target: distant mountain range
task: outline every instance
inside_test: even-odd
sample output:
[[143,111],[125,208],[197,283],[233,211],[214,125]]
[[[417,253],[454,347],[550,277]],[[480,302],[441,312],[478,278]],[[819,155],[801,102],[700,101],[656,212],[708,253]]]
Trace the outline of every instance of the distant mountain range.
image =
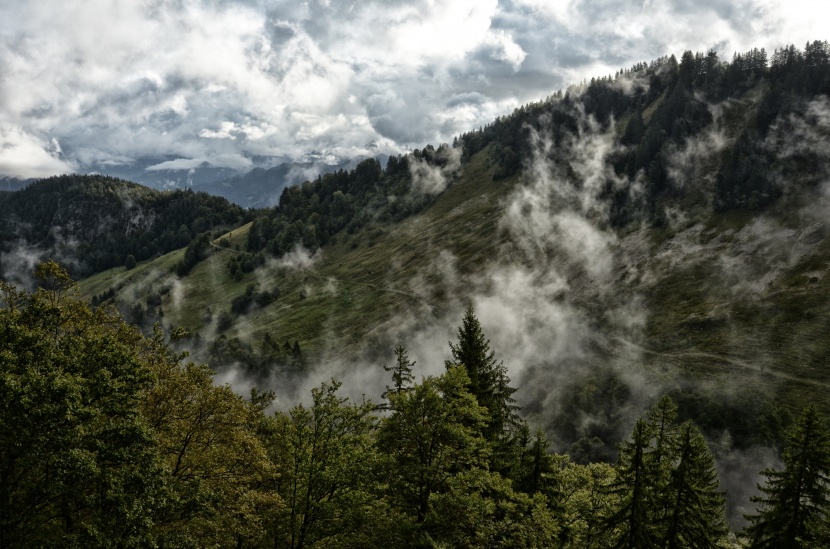
[[18,179],[10,177],[0,177],[0,191],[16,191],[24,188],[36,180],[37,179]]
[[[175,157],[153,158],[140,158],[128,166],[91,165],[85,173],[105,175],[141,184],[157,190],[189,189],[223,197],[236,204],[246,208],[260,208],[276,205],[283,190],[287,187],[315,178],[319,175],[353,167],[367,157],[358,157],[331,164],[321,161],[284,161],[272,167],[256,167],[248,171],[240,171],[225,167],[217,168],[206,163],[192,168],[147,169],[168,162],[175,167]],[[0,177],[0,191],[13,191],[21,189],[37,180],[32,178],[23,180],[10,177]],[[257,163],[267,164],[274,159],[257,158]],[[387,155],[379,155],[378,158],[385,162]]]

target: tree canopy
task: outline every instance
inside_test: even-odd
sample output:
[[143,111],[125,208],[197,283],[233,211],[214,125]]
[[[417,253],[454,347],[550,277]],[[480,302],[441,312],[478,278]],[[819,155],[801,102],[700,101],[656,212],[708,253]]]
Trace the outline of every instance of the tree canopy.
[[[93,308],[79,298],[74,283],[59,265],[49,261],[37,267],[38,289],[29,293],[2,282],[0,290],[0,543],[4,547],[292,547],[463,547],[716,548],[730,543],[714,460],[701,433],[692,422],[677,423],[678,406],[665,397],[635,423],[630,438],[620,446],[617,463],[575,464],[565,455],[552,454],[543,432],[533,432],[512,406],[505,366],[497,361],[471,308],[465,315],[444,374],[416,379],[404,347],[397,348],[386,410],[367,400],[356,404],[340,394],[336,379],[312,389],[310,403],[272,412],[273,393],[253,390],[247,399],[216,383],[211,371],[172,349],[181,331],[144,336],[108,307]],[[767,480],[745,535],[752,547],[821,547],[827,544],[830,439],[823,417],[809,407],[787,436],[783,471],[764,471]],[[503,383],[509,392],[494,391]]]

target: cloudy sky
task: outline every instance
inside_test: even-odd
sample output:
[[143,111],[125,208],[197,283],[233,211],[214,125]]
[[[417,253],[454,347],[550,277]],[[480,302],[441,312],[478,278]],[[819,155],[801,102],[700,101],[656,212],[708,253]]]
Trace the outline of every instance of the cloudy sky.
[[4,0],[0,5],[0,176],[30,177],[132,164],[137,158],[164,157],[148,169],[189,168],[200,165],[245,170],[264,160],[318,158],[333,160],[368,154],[399,152],[428,143],[437,144],[578,81],[667,54],[716,49],[724,60],[734,52],[830,38],[830,14],[822,2],[761,0],[595,1],[565,0],[407,0],[311,0]]

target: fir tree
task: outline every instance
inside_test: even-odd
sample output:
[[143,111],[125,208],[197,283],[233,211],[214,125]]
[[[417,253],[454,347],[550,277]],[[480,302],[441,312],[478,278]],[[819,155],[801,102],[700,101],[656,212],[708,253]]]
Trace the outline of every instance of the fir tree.
[[621,444],[617,466],[617,478],[605,491],[618,503],[604,524],[604,536],[609,539],[611,547],[634,549],[653,547],[678,548],[706,548],[718,546],[728,531],[724,514],[724,495],[718,491],[718,479],[713,459],[700,432],[689,422],[678,428],[675,423],[678,407],[667,397],[663,397],[648,413],[646,419],[641,419],[636,423],[630,441]]
[[503,438],[508,429],[516,424],[516,412],[518,408],[512,396],[516,389],[509,386],[510,381],[503,363],[497,362],[494,352],[490,350],[489,341],[485,336],[471,305],[466,312],[458,332],[458,344],[449,343],[453,360],[445,362],[447,369],[460,365],[464,365],[470,380],[468,389],[476,398],[479,404],[487,408],[489,415],[489,419],[484,431],[485,436],[488,440],[493,441]]
[[724,511],[725,500],[723,492],[718,491],[718,478],[714,463],[714,459],[698,429],[689,421],[681,426],[678,440],[676,456],[677,463],[671,473],[671,480],[664,498],[669,506],[668,511],[665,540],[662,546],[668,549],[693,548],[716,548],[728,532]]
[[814,406],[809,406],[788,434],[783,458],[785,470],[779,471],[768,469],[761,473],[768,479],[765,486],[758,486],[763,495],[751,499],[759,505],[758,513],[747,517],[751,524],[747,530],[752,548],[777,548],[784,549],[822,546],[827,547],[830,541],[827,536],[827,522],[830,516],[830,435],[825,424]]
[[678,433],[677,427],[674,423],[677,417],[677,407],[674,403],[668,396],[664,396],[649,412],[647,416],[654,433],[655,441],[655,450],[654,457],[658,466],[670,460],[663,459],[672,453]]
[[409,362],[407,351],[403,346],[399,346],[394,351],[396,358],[395,364],[391,366],[383,366],[385,371],[392,372],[393,387],[386,386],[386,391],[382,396],[386,399],[390,393],[398,393],[411,390],[414,379],[412,368],[416,362]]
[[650,425],[641,418],[636,423],[630,440],[621,444],[617,465],[617,479],[609,487],[609,495],[618,497],[619,505],[607,520],[603,529],[613,548],[637,549],[657,547],[657,536],[655,530],[655,508],[656,490],[654,484],[657,476],[654,465],[651,446],[653,431]]

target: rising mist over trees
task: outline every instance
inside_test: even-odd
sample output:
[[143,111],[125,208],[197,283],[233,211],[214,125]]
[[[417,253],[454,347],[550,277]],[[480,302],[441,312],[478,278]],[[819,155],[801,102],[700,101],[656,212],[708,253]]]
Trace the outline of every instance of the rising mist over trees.
[[757,106],[744,113],[750,123],[736,128],[735,143],[723,151],[712,205],[716,211],[760,208],[773,202],[784,192],[775,176],[785,170],[798,170],[815,159],[797,158],[792,165],[770,165],[763,144],[772,122],[802,112],[812,97],[827,94],[830,83],[830,47],[826,41],[809,42],[803,51],[792,45],[769,54],[763,48],[735,54],[730,62],[721,61],[715,52],[702,53],[684,52],[679,61],[673,55],[637,65],[609,77],[595,78],[536,103],[530,103],[480,129],[460,135],[450,147],[443,145],[436,149],[429,145],[404,156],[391,156],[385,169],[374,159],[365,160],[352,171],[341,170],[284,190],[278,206],[257,216],[248,241],[249,253],[267,250],[276,256],[289,252],[297,242],[310,249],[325,245],[332,236],[345,229],[351,233],[371,221],[392,222],[420,211],[433,198],[413,187],[413,165],[420,162],[439,168],[449,164],[453,149],[460,149],[462,163],[489,146],[497,180],[518,172],[532,149],[527,130],[549,129],[555,146],[577,131],[579,112],[594,117],[603,126],[617,121],[621,126],[619,142],[627,147],[612,159],[615,172],[644,185],[642,197],[609,183],[605,194],[612,203],[612,220],[616,227],[644,219],[658,224],[664,222],[658,202],[677,198],[682,191],[668,184],[667,156],[687,139],[700,134],[714,120],[709,105],[731,100],[745,100],[748,92],[758,93]]
[[[0,542],[5,547],[73,546],[86,547],[434,547],[724,547],[744,539],[752,547],[819,547],[827,545],[830,480],[830,438],[825,420],[811,407],[790,430],[784,446],[784,470],[766,472],[759,509],[746,533],[728,534],[713,456],[693,422],[677,423],[677,406],[666,397],[635,423],[630,438],[621,444],[616,464],[575,464],[565,455],[551,454],[543,434],[533,434],[509,399],[510,385],[471,308],[465,314],[444,373],[409,383],[407,375],[394,375],[387,407],[340,397],[336,379],[313,390],[310,404],[270,413],[272,394],[255,391],[245,400],[226,387],[214,385],[211,371],[172,351],[161,330],[146,338],[107,307],[94,309],[78,297],[76,287],[63,269],[53,262],[38,265],[39,288],[31,293],[2,284],[0,376]],[[396,373],[413,367],[400,347]]]
[[[308,404],[281,403],[283,410],[274,413],[271,393],[256,391],[244,399],[216,382],[210,367],[188,363],[162,329],[150,329],[174,283],[158,284],[146,299],[145,334],[128,325],[107,302],[116,292],[112,287],[90,306],[79,298],[66,272],[51,262],[38,267],[39,288],[30,293],[3,283],[0,313],[0,546],[330,547],[464,546],[471,547],[720,547],[744,542],[751,547],[824,547],[828,545],[828,451],[826,419],[810,407],[795,423],[750,395],[718,404],[680,387],[635,423],[615,411],[632,396],[610,368],[589,373],[583,386],[564,385],[555,415],[558,443],[572,454],[551,454],[549,441],[512,401],[517,388],[470,308],[463,318],[440,374],[423,378],[401,340],[389,362],[387,393],[377,402],[348,400],[336,379],[314,388]],[[519,173],[533,146],[527,134],[544,129],[556,148],[578,134],[583,115],[615,134],[611,168],[629,187],[607,183],[601,196],[611,204],[608,223],[617,230],[667,227],[666,204],[750,217],[786,198],[795,187],[814,188],[820,183],[818,152],[808,148],[780,158],[767,155],[774,126],[786,134],[795,117],[815,117],[807,105],[828,94],[828,45],[817,41],[802,50],[750,51],[723,64],[713,53],[665,58],[587,83],[518,110],[447,145],[393,157],[384,168],[374,159],[286,190],[278,207],[251,213],[194,192],[147,194],[136,186],[104,178],[71,176],[35,183],[29,194],[5,193],[0,198],[5,247],[14,246],[21,235],[47,247],[69,242],[89,270],[137,262],[175,248],[185,249],[170,273],[186,278],[215,251],[232,245],[211,242],[212,230],[254,219],[246,244],[225,265],[236,289],[226,310],[208,311],[217,336],[206,348],[217,365],[234,364],[260,380],[277,368],[302,374],[308,366],[297,338],[267,334],[261,345],[222,335],[286,296],[278,286],[251,282],[257,268],[301,244],[312,250],[355,235],[370,225],[392,224],[422,210],[435,199],[416,174],[439,173],[452,184],[452,162],[484,158],[498,185]],[[727,427],[737,446],[761,441],[782,446],[782,467],[766,470],[746,532],[728,532],[724,516],[725,495],[705,436]],[[669,158],[691,137],[701,137],[717,115],[728,138],[711,163],[711,195],[696,194],[671,181]],[[819,315],[799,302],[776,318],[780,339],[796,321],[810,322]],[[680,340],[725,320],[694,312]],[[616,450],[601,445],[623,426],[630,434]],[[651,297],[690,301],[674,284]],[[809,276],[787,280],[789,287],[805,287],[818,267],[806,266]],[[756,314],[750,305],[741,304],[727,322]],[[108,231],[99,231],[102,211],[117,220]],[[355,307],[345,291],[331,307]],[[309,299],[301,292],[289,297],[298,303]],[[566,174],[568,182],[579,185],[579,174]],[[720,102],[730,105],[724,114],[713,109]]]

